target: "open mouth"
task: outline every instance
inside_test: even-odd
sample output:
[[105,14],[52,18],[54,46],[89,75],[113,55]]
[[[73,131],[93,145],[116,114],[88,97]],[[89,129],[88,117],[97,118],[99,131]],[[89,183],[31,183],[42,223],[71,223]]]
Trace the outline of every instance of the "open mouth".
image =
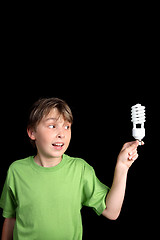
[[64,143],[54,143],[51,145],[57,149],[61,149],[64,145]]

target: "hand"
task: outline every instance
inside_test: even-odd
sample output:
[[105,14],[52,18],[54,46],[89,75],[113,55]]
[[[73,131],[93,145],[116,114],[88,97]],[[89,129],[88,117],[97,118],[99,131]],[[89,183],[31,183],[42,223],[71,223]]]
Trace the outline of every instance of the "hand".
[[[133,163],[138,157],[137,148],[139,144],[139,142],[137,139],[136,141],[130,142],[125,143],[122,148],[118,156],[117,163],[117,164],[121,164],[129,169],[130,167]],[[142,141],[142,145],[144,144]]]

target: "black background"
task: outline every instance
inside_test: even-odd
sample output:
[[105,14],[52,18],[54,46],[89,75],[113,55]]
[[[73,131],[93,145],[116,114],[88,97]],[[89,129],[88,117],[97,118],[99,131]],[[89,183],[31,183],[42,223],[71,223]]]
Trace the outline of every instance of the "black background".
[[[155,116],[158,107],[159,95],[158,85],[159,73],[159,67],[157,59],[159,50],[158,45],[158,35],[155,26],[148,15],[145,22],[139,17],[139,21],[127,20],[122,17],[118,19],[111,18],[109,22],[104,18],[99,23],[93,19],[86,23],[78,21],[74,24],[72,20],[67,25],[64,21],[59,29],[55,23],[50,30],[51,25],[45,25],[40,21],[32,24],[24,19],[22,23],[15,15],[14,22],[5,20],[2,49],[1,100],[1,153],[0,188],[2,190],[8,167],[14,161],[31,155],[35,153],[27,138],[26,127],[29,109],[35,100],[41,97],[58,97],[66,100],[72,110],[74,117],[74,122],[72,128],[72,139],[66,154],[83,158],[94,168],[98,178],[107,185],[111,187],[117,155],[125,142],[133,140],[131,135],[132,127],[130,113],[130,107],[138,102],[146,106],[146,115],[147,121],[145,125],[146,129],[145,145],[138,148],[139,157],[129,171],[125,199],[120,217],[115,221],[106,220],[103,216],[98,217],[91,208],[82,208],[82,214],[84,234],[84,239],[90,239],[98,234],[98,238],[102,239],[111,234],[115,237],[123,237],[128,240],[128,234],[133,237],[140,235],[149,234],[154,231],[153,226],[156,201],[156,194],[153,189],[156,181],[155,176],[157,156],[153,156],[157,132]],[[1,217],[1,226],[3,219]]]

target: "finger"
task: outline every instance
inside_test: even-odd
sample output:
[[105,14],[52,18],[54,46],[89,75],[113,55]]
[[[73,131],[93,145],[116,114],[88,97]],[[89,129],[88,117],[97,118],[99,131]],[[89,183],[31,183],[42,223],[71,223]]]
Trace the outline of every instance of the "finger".
[[128,160],[133,161],[135,161],[138,157],[138,153],[137,153],[133,155],[128,157]]
[[137,154],[137,151],[133,151],[129,153],[128,154],[128,159],[132,160],[131,159]]
[[124,144],[121,150],[123,150],[127,148],[133,144],[134,143],[136,142],[134,141],[130,141],[132,142],[128,142]]
[[136,150],[139,144],[139,141],[137,140],[133,142],[132,143],[127,149],[128,152],[132,152],[135,148]]
[[128,153],[130,156],[133,155],[135,155],[137,152],[137,148]]
[[[138,147],[139,144],[139,141],[137,140],[135,141],[133,141],[125,143],[122,148],[122,151],[127,148],[132,147],[135,143]],[[136,148],[136,147],[135,146],[135,148]]]

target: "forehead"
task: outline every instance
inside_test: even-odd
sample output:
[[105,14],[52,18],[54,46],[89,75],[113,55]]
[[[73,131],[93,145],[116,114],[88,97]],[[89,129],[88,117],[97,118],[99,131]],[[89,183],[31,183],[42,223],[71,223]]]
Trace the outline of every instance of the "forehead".
[[43,117],[42,121],[46,122],[47,121],[55,121],[62,122],[66,121],[64,118],[63,114],[59,113],[58,109],[56,108],[52,108],[54,109],[51,109],[49,113]]

